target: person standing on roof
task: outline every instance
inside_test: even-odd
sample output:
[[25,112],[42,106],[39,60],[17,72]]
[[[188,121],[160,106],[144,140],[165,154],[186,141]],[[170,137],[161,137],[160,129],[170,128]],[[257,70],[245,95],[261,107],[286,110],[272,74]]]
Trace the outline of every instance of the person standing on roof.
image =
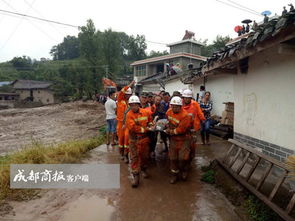
[[190,116],[191,116],[192,120],[191,130],[192,134],[191,147],[190,162],[194,159],[195,155],[197,139],[197,133],[200,129],[201,122],[206,120],[202,111],[199,104],[196,101],[192,100],[193,96],[193,94],[191,90],[189,89],[185,89],[182,96],[183,100],[183,109],[187,111]]
[[127,163],[128,155],[128,149],[124,147],[125,143],[125,138],[124,140],[125,134],[125,127],[123,127],[124,121],[124,115],[128,108],[128,101],[132,94],[132,90],[131,88],[135,83],[135,81],[132,81],[129,85],[125,86],[118,94],[117,101],[117,132],[119,148],[121,156],[121,159],[126,161]]
[[149,145],[150,141],[147,134],[148,131],[152,131],[154,126],[153,125],[151,116],[149,112],[141,108],[140,107],[140,99],[136,96],[131,96],[129,99],[130,110],[127,114],[126,121],[126,126],[129,131],[129,145],[130,151],[131,171],[133,178],[132,183],[132,187],[136,187],[139,185],[140,171],[144,178],[148,178],[147,167],[149,151]]
[[166,113],[168,121],[168,127],[165,131],[169,136],[169,148],[170,168],[172,175],[170,182],[172,184],[176,183],[178,179],[179,173],[184,181],[187,179],[188,171],[188,167],[187,165],[189,161],[190,155],[191,134],[190,136],[191,117],[188,114],[182,107],[182,98],[176,96],[171,99],[170,105],[171,103],[171,107]]

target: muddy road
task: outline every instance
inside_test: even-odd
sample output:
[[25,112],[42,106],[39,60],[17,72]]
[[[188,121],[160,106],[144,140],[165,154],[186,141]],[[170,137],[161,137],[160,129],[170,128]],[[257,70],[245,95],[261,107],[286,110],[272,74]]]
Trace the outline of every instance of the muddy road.
[[58,105],[53,105],[35,108],[15,109],[0,110],[0,155],[23,147],[35,141],[41,142],[46,144],[57,143],[70,140],[87,138],[97,136],[98,127],[104,124],[104,106],[95,102],[90,101],[88,102],[77,102],[65,103]]
[[120,163],[121,176],[120,181],[121,186],[120,189],[107,191],[91,190],[68,190],[64,189],[54,190],[48,190],[41,193],[41,198],[25,202],[8,202],[13,209],[7,214],[0,219],[4,221],[13,220],[32,221],[30,220],[51,221],[98,221],[109,220],[114,221],[118,220],[127,221],[131,220],[146,221],[175,221],[187,221],[191,220],[198,221],[237,221],[241,219],[235,214],[235,209],[225,197],[212,185],[207,184],[200,181],[201,172],[200,167],[208,164],[210,160],[223,153],[228,146],[226,141],[215,139],[210,146],[199,146],[189,178],[186,182],[179,182],[174,185],[169,184],[169,176],[168,163],[165,154],[161,155],[161,145],[158,149],[157,160],[150,163],[150,167],[149,171],[151,176],[149,179],[141,179],[140,186],[136,189],[131,188],[128,178],[129,174],[127,165],[120,160],[118,155],[117,148],[109,147],[102,145],[91,151],[90,156],[85,159],[83,163]]

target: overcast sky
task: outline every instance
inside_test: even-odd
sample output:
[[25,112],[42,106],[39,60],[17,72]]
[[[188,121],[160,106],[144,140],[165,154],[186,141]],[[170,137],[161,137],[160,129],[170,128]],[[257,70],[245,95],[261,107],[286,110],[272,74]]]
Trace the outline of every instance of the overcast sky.
[[[240,24],[243,19],[249,19],[261,21],[263,17],[220,3],[220,1],[230,4],[237,3],[258,12],[269,10],[274,14],[281,14],[283,6],[291,2],[290,0],[278,0],[274,1],[264,0],[251,0],[245,1],[239,0],[184,0],[180,1],[164,0],[70,0],[0,0],[0,9],[22,13],[79,26],[85,25],[87,19],[91,18],[94,21],[96,28],[102,31],[107,28],[111,28],[116,31],[121,31],[134,35],[138,34],[145,35],[147,41],[166,43],[170,43],[181,40],[186,29],[195,32],[196,39],[209,39],[210,43],[218,34],[223,36],[227,35],[234,37],[237,35],[233,30],[235,26]],[[34,20],[26,18],[21,18],[17,16],[11,17],[4,13],[0,12],[0,62],[9,60],[16,56],[26,55],[38,59],[42,57],[51,58],[49,52],[52,46],[61,42],[66,35],[73,35],[77,36],[78,32],[77,28],[68,27]],[[162,50],[169,49],[164,45],[156,44],[148,42],[148,51],[153,50]]]

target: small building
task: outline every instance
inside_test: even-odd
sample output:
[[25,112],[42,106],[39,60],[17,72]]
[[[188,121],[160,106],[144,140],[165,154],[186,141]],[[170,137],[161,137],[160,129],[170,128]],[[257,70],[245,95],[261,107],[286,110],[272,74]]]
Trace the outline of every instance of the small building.
[[162,56],[150,58],[133,62],[131,65],[134,70],[134,79],[140,87],[139,91],[144,91],[159,92],[162,88],[172,93],[172,87],[174,91],[179,83],[183,85],[179,78],[187,68],[199,67],[201,62],[206,60],[206,57],[201,56],[201,47],[203,44],[197,41],[193,37],[194,33],[186,31],[186,33],[183,40],[173,43],[167,45],[170,49],[170,54]]
[[10,93],[0,92],[0,109],[13,108],[15,107],[15,103],[17,102],[19,98],[19,94],[15,93]]
[[[234,138],[239,141],[258,149],[265,154],[281,161],[290,155],[295,153],[295,140],[294,136],[295,132],[295,100],[293,97],[295,93],[295,37],[294,14],[295,13],[291,12],[278,18],[271,19],[266,23],[259,25],[256,31],[252,31],[246,36],[241,36],[238,41],[234,41],[223,49],[217,52],[205,62],[199,70],[194,70],[189,78],[184,79],[186,83],[197,85],[197,81],[205,82],[206,88],[218,96],[223,97],[221,101],[226,102],[223,92],[227,91],[234,91],[229,97],[228,101],[234,101]],[[214,88],[209,86],[211,81],[212,86],[214,82]]]
[[18,95],[19,93],[19,100],[22,101],[29,101],[41,103],[43,105],[51,104],[55,103],[55,100],[54,91],[51,89],[52,83],[48,82],[31,80],[15,80],[12,84],[14,90]]

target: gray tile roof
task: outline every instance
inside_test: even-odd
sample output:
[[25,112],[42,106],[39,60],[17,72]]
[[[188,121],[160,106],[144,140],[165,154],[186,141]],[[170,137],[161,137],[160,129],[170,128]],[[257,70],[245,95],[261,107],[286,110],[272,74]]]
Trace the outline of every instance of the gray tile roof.
[[[231,65],[231,63],[244,58],[251,55],[250,53],[246,54],[252,49],[252,54],[259,52],[256,49],[262,50],[268,46],[273,42],[277,41],[279,43],[283,41],[289,40],[295,36],[295,10],[289,12],[286,14],[276,18],[271,19],[266,23],[261,24],[253,31],[245,35],[240,37],[239,41],[232,44],[230,44],[216,52],[204,62],[201,63],[199,68],[197,68],[190,72],[190,76],[186,77],[183,81],[185,83],[192,83],[193,80],[206,76],[206,72],[219,68],[226,65]],[[285,39],[289,34],[290,39]]]
[[[52,84],[53,83],[41,81],[29,80],[17,80],[12,83],[14,89],[44,89],[49,88]],[[18,85],[15,84],[18,83]]]

